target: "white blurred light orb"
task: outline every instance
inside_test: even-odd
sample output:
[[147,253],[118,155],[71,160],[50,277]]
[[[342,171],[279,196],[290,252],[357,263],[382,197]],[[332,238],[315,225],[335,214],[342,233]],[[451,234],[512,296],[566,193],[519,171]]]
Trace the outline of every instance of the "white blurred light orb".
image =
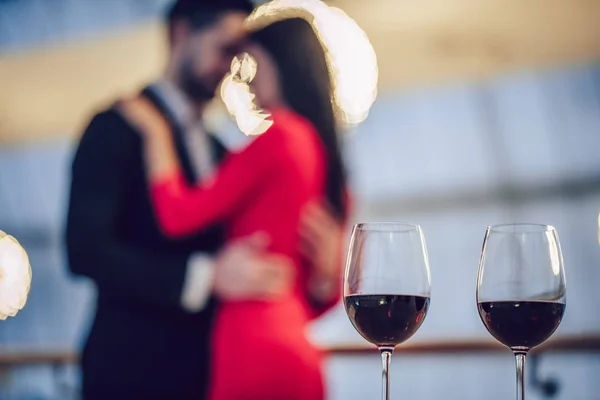
[[30,288],[32,275],[29,260],[26,252],[15,238],[1,231],[0,232],[0,320],[4,320],[8,317],[13,317],[25,306]]
[[[249,29],[254,30],[278,20],[298,16],[303,17],[311,22],[326,50],[334,90],[332,100],[336,107],[338,122],[344,126],[354,126],[365,120],[377,96],[378,67],[376,54],[366,34],[356,23],[340,9],[329,6],[319,0],[273,0],[258,7],[247,20]],[[232,64],[231,74],[224,82],[222,88],[222,98],[230,114],[234,116],[239,127],[246,135],[256,135],[264,132],[270,125],[270,121],[265,121],[266,115],[254,106],[253,97],[244,81],[249,82],[248,77],[254,77],[257,66],[251,57],[240,59],[236,58]],[[239,80],[230,78],[238,75]],[[265,123],[257,122],[262,118]]]
[[365,120],[377,96],[378,68],[376,54],[365,32],[349,17],[340,9],[328,6],[328,12],[323,12],[320,17],[315,17],[315,24],[323,42],[329,51],[330,62],[335,91],[334,90],[335,101],[343,114],[340,118],[341,122],[348,125],[356,125]]
[[239,129],[247,136],[254,136],[262,134],[274,123],[268,119],[269,115],[265,113],[256,106],[254,102],[255,95],[251,93],[248,84],[254,77],[256,73],[256,62],[246,54],[241,60],[236,56],[232,62],[231,73],[226,76],[221,86],[221,97],[228,111],[235,119]]

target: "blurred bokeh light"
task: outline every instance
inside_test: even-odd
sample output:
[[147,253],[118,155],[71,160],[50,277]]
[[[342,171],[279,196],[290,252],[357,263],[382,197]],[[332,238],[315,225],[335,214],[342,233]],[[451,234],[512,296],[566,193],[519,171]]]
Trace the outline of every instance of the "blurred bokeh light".
[[32,274],[28,257],[26,252],[15,238],[1,231],[0,232],[0,320],[4,320],[8,317],[14,317],[25,306],[30,288]]
[[[310,21],[325,47],[334,87],[333,100],[341,126],[353,126],[365,120],[377,95],[378,73],[377,57],[368,37],[355,21],[338,8],[332,7],[318,0],[275,0],[266,3],[257,8],[248,19],[248,28],[253,30],[279,19],[300,16]],[[232,65],[232,72],[223,82],[221,96],[230,114],[235,118],[239,128],[247,135],[257,135],[262,133],[271,125],[265,119],[269,116],[254,106],[253,97],[243,80],[237,81],[231,76],[243,72],[247,75],[255,67],[261,68],[248,59],[242,60],[236,59]]]

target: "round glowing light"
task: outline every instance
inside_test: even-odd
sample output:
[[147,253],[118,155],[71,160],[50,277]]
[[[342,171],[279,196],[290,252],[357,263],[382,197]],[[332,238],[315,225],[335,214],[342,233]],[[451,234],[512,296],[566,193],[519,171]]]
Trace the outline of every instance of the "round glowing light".
[[[377,96],[378,68],[376,54],[365,32],[347,15],[340,9],[329,6],[319,0],[273,0],[258,7],[247,20],[249,30],[256,30],[277,20],[293,17],[302,17],[311,22],[326,51],[334,90],[332,99],[337,109],[338,120],[341,125],[351,126],[361,123],[366,117]],[[241,130],[248,135],[260,134],[270,126],[270,121],[263,121],[267,124],[260,124],[256,119],[266,117],[254,104],[252,95],[246,83],[250,81],[256,72],[256,62],[247,55],[240,59],[236,57],[232,64],[231,75],[226,78],[222,87],[222,98],[230,114],[234,116]]]
[[15,238],[0,231],[0,320],[4,320],[8,317],[13,317],[25,306],[30,288],[32,275],[29,260],[27,254],[23,248]]
[[342,113],[341,122],[350,125],[358,124],[366,119],[369,111],[377,96],[378,73],[377,58],[368,38],[356,23],[341,10],[333,7],[328,7],[328,13],[323,13],[320,18],[315,16],[315,23],[323,41],[328,49],[335,91],[334,90],[335,102]]
[[254,77],[256,73],[256,63],[254,59],[247,54],[244,54],[241,59],[237,57],[234,58],[231,68],[231,73],[227,75],[222,84],[221,89],[221,97],[228,111],[235,119],[239,129],[245,134],[249,136],[259,135],[263,133],[272,125],[272,121],[268,120],[269,115],[258,108],[254,102],[255,95],[251,93],[248,84]]
[[255,76],[257,71],[257,64],[253,57],[251,57],[248,53],[244,53],[240,55],[241,59],[237,56],[233,59],[231,64],[230,75],[236,80],[242,83],[251,83]]

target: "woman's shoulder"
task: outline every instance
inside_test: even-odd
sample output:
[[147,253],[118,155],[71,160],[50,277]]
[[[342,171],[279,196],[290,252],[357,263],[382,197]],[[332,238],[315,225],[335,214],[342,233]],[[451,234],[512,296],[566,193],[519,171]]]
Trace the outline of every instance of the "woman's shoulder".
[[318,133],[315,127],[309,120],[292,110],[283,109],[272,112],[272,119],[273,123],[272,128],[273,141],[280,150],[281,154],[296,155],[290,159],[296,160],[298,157],[308,159],[315,156],[321,157],[324,151],[322,142]]
[[285,108],[278,108],[270,112],[273,123],[271,129],[292,132],[305,131],[316,132],[311,122],[304,117],[292,110]]
[[308,146],[313,147],[319,144],[318,134],[314,126],[309,120],[292,110],[286,109],[279,109],[271,111],[271,119],[273,123],[268,132],[272,137],[273,141],[281,143],[286,143],[291,146],[304,147]]
[[263,133],[252,140],[250,146],[257,148],[272,148],[277,149],[277,154],[298,151],[304,148],[314,148],[320,144],[316,130],[310,122],[306,119],[292,110],[281,108],[269,111],[269,118],[272,122],[271,126]]

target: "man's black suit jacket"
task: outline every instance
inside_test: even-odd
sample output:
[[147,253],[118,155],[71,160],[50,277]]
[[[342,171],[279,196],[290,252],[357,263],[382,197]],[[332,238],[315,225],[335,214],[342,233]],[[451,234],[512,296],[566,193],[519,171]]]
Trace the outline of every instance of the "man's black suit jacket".
[[[201,251],[213,253],[222,245],[222,232],[218,228],[178,241],[169,240],[160,233],[150,202],[142,150],[142,139],[113,108],[94,116],[82,137],[72,164],[72,177],[66,234],[67,250],[70,269],[75,274],[91,278],[97,286],[97,306],[93,322],[82,353],[83,391],[84,399],[154,399],[201,400],[206,392],[209,376],[209,337],[216,303],[212,298],[205,310],[196,314],[186,313],[179,304],[188,260],[191,253]],[[154,103],[170,122],[184,173],[190,183],[196,180],[184,145],[181,131],[158,96],[147,88],[143,93]],[[213,139],[213,152],[217,161],[223,158],[226,149]]]

